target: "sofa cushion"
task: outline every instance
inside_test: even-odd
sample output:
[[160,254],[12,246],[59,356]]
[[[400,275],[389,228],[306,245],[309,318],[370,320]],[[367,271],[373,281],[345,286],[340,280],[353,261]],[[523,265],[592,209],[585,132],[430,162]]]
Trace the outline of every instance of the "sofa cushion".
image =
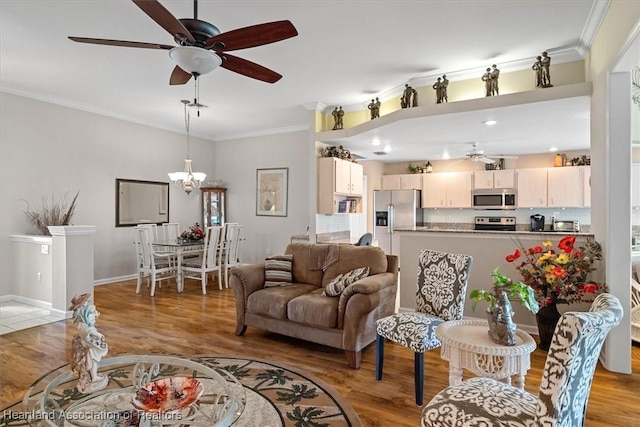
[[292,282],[292,273],[293,255],[279,255],[275,256],[269,257],[265,259],[265,280],[264,287],[283,286],[290,285]]
[[246,311],[250,313],[267,316],[278,319],[287,319],[287,304],[293,299],[299,296],[310,292],[318,288],[313,285],[295,283],[288,286],[279,286],[260,289],[254,292],[247,297]]
[[349,272],[336,276],[325,288],[324,295],[332,297],[339,296],[343,292],[346,287],[350,285],[356,281],[368,276],[370,269],[369,267],[362,267],[353,270]]
[[370,267],[369,275],[374,275],[386,272],[388,267],[386,255],[382,249],[378,247],[368,246],[341,245],[338,262],[332,265],[325,270],[322,280],[322,286],[325,287],[337,276],[362,267]]
[[297,297],[291,300],[287,307],[287,313],[289,320],[298,323],[323,328],[337,328],[338,298],[328,298],[322,295],[323,290],[320,288],[313,291]]
[[293,255],[295,260],[292,271],[294,283],[303,283],[312,284],[317,287],[321,287],[323,279],[323,274],[322,270],[310,270],[310,246],[313,244],[305,243],[290,243],[284,253]]

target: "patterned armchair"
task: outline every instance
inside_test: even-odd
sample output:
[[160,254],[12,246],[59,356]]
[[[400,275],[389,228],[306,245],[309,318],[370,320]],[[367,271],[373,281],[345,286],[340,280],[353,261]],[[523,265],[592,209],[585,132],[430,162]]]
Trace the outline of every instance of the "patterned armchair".
[[424,362],[424,352],[442,346],[435,334],[436,327],[445,321],[462,319],[466,291],[472,260],[472,256],[446,253],[430,250],[422,250],[419,256],[419,264],[416,295],[417,311],[412,313],[399,313],[377,320],[376,325],[376,380],[381,381],[382,374],[385,340],[389,340],[409,348],[415,352],[414,360],[415,378],[415,397],[417,405],[422,405],[423,400]]
[[539,393],[537,397],[501,382],[486,378],[473,378],[457,386],[450,386],[439,393],[423,408],[421,426],[437,427],[467,425],[507,426],[511,427],[530,426],[583,427],[589,393],[600,350],[609,331],[619,323],[624,312],[616,296],[604,293],[598,296],[593,303],[589,312],[566,312],[557,324],[545,364]]

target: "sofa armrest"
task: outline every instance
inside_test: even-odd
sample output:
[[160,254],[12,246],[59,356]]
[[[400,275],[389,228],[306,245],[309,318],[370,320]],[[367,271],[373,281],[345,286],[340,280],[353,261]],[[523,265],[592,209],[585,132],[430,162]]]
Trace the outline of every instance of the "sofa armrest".
[[231,269],[230,286],[233,290],[235,298],[236,306],[237,324],[244,325],[247,298],[254,292],[263,288],[265,280],[265,263],[257,264],[241,265]]
[[347,309],[347,305],[352,296],[357,295],[362,295],[357,299],[358,303],[354,308],[360,313],[365,314],[375,309],[381,302],[381,295],[384,294],[386,299],[392,296],[394,308],[395,306],[395,297],[397,290],[397,274],[387,272],[378,274],[361,279],[346,287],[340,296],[338,307],[338,328],[344,328],[344,323],[345,313]]

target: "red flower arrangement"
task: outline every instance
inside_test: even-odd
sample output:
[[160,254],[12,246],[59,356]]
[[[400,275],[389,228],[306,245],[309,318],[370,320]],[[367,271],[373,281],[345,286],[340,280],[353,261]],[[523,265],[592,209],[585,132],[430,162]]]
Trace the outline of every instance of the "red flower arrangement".
[[204,239],[204,231],[200,227],[198,223],[193,224],[188,230],[183,231],[180,236],[181,241],[195,241]]
[[565,304],[592,301],[596,294],[607,291],[607,286],[587,279],[589,273],[595,270],[593,263],[602,258],[602,249],[599,243],[591,239],[587,239],[583,247],[574,248],[576,236],[568,236],[561,239],[557,246],[559,251],[552,248],[553,244],[549,241],[543,241],[541,246],[535,246],[525,249],[519,241],[518,244],[519,248],[512,254],[506,256],[506,262],[515,263],[522,258],[524,260],[514,266],[522,276],[524,282],[534,290],[537,301],[541,307],[557,303]]

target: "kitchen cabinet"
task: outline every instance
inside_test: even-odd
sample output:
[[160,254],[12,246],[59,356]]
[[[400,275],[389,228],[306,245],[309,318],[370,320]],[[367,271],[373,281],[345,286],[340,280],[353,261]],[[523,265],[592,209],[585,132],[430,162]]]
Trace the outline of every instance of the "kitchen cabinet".
[[516,173],[517,193],[517,204],[518,208],[538,208],[547,206],[547,168],[537,168],[535,169],[518,169]]
[[515,188],[515,172],[512,168],[508,170],[502,170],[478,171],[474,172],[474,189]]
[[472,204],[471,190],[472,190],[472,172],[451,172],[449,173],[435,173],[422,175],[423,179],[422,189],[422,204],[423,208],[471,208]]
[[390,190],[411,189],[422,190],[422,174],[399,174],[397,175],[383,175],[381,181],[381,190]]
[[589,166],[586,167],[580,167],[582,170],[582,174],[583,196],[583,207],[591,207],[591,171]]
[[547,168],[547,207],[583,207],[583,168],[577,167],[555,167],[553,168]]
[[635,163],[637,164],[632,164],[631,171],[632,178],[631,181],[631,190],[632,194],[631,198],[632,206],[635,207],[640,207],[640,163]]
[[363,192],[363,166],[356,163],[337,158],[320,158],[318,161],[318,213],[323,214],[346,213],[358,213],[362,212],[361,199]]
[[580,167],[561,167],[530,169],[517,169],[517,188],[518,194],[517,207],[522,208],[538,208],[542,207],[559,208],[570,207],[574,208],[589,207],[591,203],[590,180],[590,167],[585,165]]

